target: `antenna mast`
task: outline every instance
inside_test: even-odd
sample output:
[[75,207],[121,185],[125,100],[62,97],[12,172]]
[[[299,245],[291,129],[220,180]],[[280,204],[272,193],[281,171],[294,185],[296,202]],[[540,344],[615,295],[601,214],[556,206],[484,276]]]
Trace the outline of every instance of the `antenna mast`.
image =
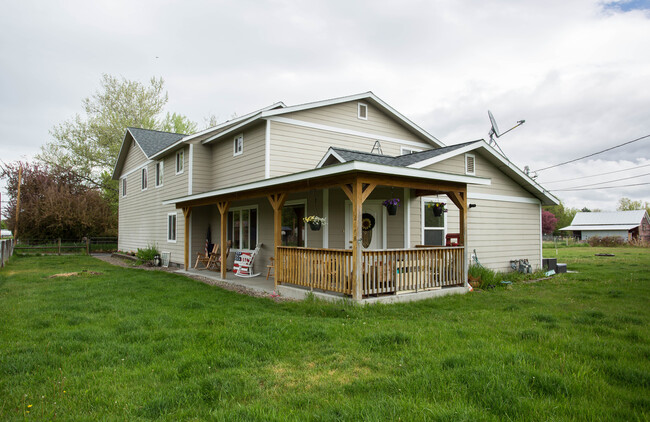
[[491,124],[491,128],[489,132],[489,145],[494,145],[500,152],[505,158],[506,156],[505,154],[498,144],[494,138],[494,137],[498,138],[502,136],[525,123],[525,120],[519,120],[516,125],[506,131],[502,133],[499,133],[498,127],[495,119],[492,113],[488,109],[488,116],[490,120]]

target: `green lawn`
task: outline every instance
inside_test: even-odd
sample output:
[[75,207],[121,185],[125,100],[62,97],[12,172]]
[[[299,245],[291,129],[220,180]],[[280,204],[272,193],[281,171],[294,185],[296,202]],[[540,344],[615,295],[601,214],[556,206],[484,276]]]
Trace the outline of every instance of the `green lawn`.
[[[278,420],[585,420],[649,420],[650,409],[650,249],[621,248],[608,250],[616,257],[594,257],[605,249],[585,248],[559,249],[560,260],[579,273],[559,276],[551,280],[408,304],[359,307],[344,303],[328,304],[313,301],[280,303],[236,294],[173,274],[115,267],[86,256],[14,257],[0,273],[0,420]],[[89,270],[78,276],[47,278],[55,273]],[[544,249],[545,256],[555,256],[555,249]]]

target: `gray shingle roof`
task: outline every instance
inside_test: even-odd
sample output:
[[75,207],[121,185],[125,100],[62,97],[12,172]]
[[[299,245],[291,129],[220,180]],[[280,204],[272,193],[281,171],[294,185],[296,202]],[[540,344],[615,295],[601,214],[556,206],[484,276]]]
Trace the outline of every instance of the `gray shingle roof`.
[[375,154],[332,147],[331,149],[342,158],[345,162],[350,161],[359,161],[387,165],[405,167],[458,149],[473,143],[477,141],[473,141],[451,146],[408,154],[399,156],[392,156]]
[[132,136],[142,149],[147,157],[149,158],[173,144],[187,135],[182,134],[172,133],[146,129],[134,128],[129,127],[128,129]]

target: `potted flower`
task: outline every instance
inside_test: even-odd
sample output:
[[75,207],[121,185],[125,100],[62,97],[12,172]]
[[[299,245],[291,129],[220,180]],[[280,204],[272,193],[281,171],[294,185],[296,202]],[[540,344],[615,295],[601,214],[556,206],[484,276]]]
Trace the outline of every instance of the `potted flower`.
[[433,210],[433,213],[435,217],[439,217],[441,216],[443,212],[447,212],[445,205],[447,205],[443,202],[436,202],[434,203],[428,203],[427,206],[431,208],[432,206]]
[[397,212],[397,208],[401,205],[399,204],[400,200],[399,198],[391,198],[393,199],[389,199],[385,200],[382,204],[386,207],[389,215],[396,215]]
[[308,223],[311,229],[312,230],[316,231],[320,230],[321,227],[326,224],[326,219],[324,218],[312,215],[313,216],[304,217],[303,220],[304,222]]

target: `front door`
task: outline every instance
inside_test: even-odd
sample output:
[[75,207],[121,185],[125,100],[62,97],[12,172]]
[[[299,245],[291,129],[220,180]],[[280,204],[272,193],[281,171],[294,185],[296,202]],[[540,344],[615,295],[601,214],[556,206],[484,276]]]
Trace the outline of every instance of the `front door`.
[[[363,213],[373,217],[365,219],[371,222],[374,218],[374,225],[372,229],[367,231],[363,234],[362,249],[383,249],[383,218],[384,208],[381,204],[381,201],[365,201],[363,205]],[[346,200],[346,248],[350,249],[352,246],[352,206],[350,202]]]

